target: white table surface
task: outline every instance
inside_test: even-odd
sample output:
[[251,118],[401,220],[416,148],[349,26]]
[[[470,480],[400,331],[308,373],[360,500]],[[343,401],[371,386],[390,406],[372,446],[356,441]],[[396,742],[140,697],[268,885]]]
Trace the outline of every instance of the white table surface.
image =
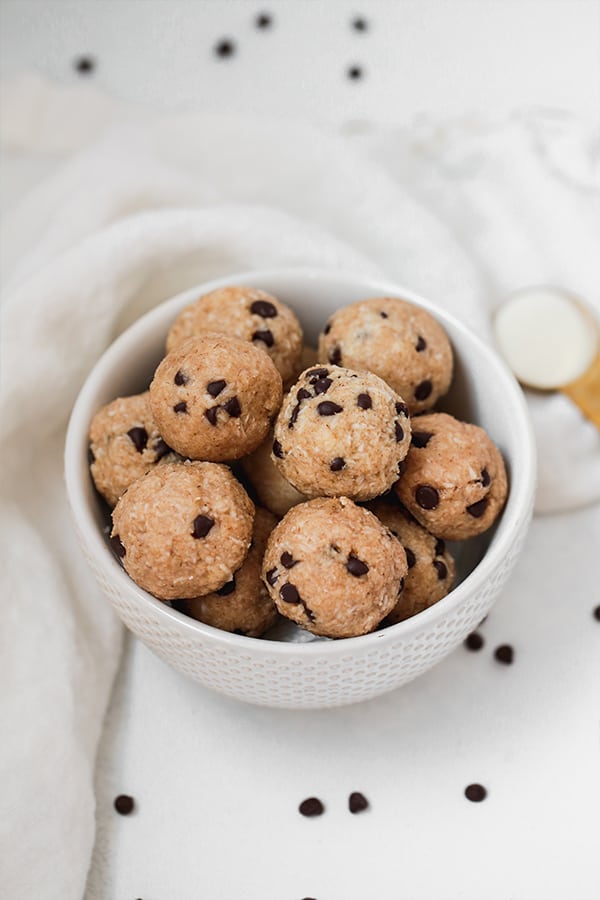
[[[600,798],[600,626],[591,613],[600,600],[600,508],[536,519],[517,571],[481,630],[487,644],[478,654],[460,648],[438,667],[405,688],[369,703],[338,710],[295,712],[254,708],[217,696],[174,673],[136,641],[130,640],[109,712],[97,766],[98,836],[88,888],[88,900],[190,900],[194,898],[364,900],[593,900],[600,895],[597,846]],[[592,115],[600,108],[597,43],[600,8],[596,2],[409,2],[387,3],[119,2],[26,2],[2,3],[1,64],[4,74],[34,67],[58,80],[77,81],[70,62],[82,53],[98,60],[92,78],[117,97],[150,105],[308,116],[338,125],[364,120],[404,123],[422,112],[433,117],[542,104]],[[23,169],[14,162],[15,181],[1,190],[12,202],[49,164]],[[313,793],[324,800],[327,814],[316,820],[303,820],[296,811],[298,802]],[[347,794],[361,789],[373,804],[369,812],[355,818],[346,811]],[[123,791],[136,797],[137,813],[126,819],[113,814],[112,798]],[[210,48],[223,35],[235,40],[239,51],[228,61],[215,61]],[[515,647],[515,664],[503,667],[493,659],[493,647],[506,641]],[[467,802],[462,792],[470,782],[484,783],[490,794],[481,805]],[[251,22],[262,9],[274,14],[274,28],[259,33]],[[360,12],[371,22],[366,34],[352,32],[347,21]],[[348,81],[344,69],[353,62],[364,66],[365,79]],[[174,896],[173,882],[188,888]]]

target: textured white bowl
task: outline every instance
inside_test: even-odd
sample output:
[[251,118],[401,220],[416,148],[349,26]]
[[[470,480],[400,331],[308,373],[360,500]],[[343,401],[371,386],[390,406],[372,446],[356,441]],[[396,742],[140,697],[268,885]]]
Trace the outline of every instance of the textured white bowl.
[[[310,708],[342,705],[364,700],[400,686],[430,668],[456,647],[487,613],[509,575],[521,549],[532,512],[535,483],[535,458],[533,438],[524,398],[513,376],[493,351],[446,313],[402,287],[337,273],[307,269],[246,272],[200,285],[160,305],[123,333],[102,356],[86,380],[72,412],[65,448],[66,484],[73,517],[82,548],[98,580],[123,622],[163,660],[202,684],[245,701],[272,706]],[[105,515],[91,483],[87,460],[89,423],[99,407],[116,397],[145,390],[162,355],[166,333],[179,310],[201,294],[234,282],[264,288],[294,308],[302,322],[308,341],[313,342],[329,315],[340,306],[371,296],[399,296],[431,311],[446,329],[455,350],[456,369],[451,391],[440,408],[484,427],[498,444],[506,460],[510,482],[510,495],[501,519],[490,532],[458,548],[458,569],[463,579],[446,598],[411,619],[369,635],[335,641],[296,642],[254,639],[217,630],[183,615],[139,588],[127,575],[109,549],[103,529]]]

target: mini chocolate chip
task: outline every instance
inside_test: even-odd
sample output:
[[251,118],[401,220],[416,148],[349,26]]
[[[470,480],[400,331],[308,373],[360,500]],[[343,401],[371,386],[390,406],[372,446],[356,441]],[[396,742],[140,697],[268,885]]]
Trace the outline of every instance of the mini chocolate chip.
[[398,476],[402,476],[406,470],[407,464],[406,460],[401,460],[398,465]]
[[96,63],[94,59],[88,56],[82,56],[73,61],[73,65],[76,71],[80,74],[88,76],[93,72],[96,66]]
[[342,358],[341,348],[337,345],[331,349],[328,355],[329,362],[334,365],[340,365]]
[[416,346],[415,348],[417,352],[421,352],[425,350],[427,346],[426,342],[422,336],[419,336],[417,342]]
[[331,416],[339,413],[343,411],[343,407],[331,401],[321,401],[317,406],[317,411],[320,416]]
[[480,802],[484,800],[487,795],[487,791],[482,785],[478,784],[470,784],[465,790],[465,796],[472,802]]
[[388,318],[388,314],[384,311],[380,311],[380,315],[382,318],[386,319]]
[[277,571],[275,567],[266,572],[266,579],[269,585],[273,586],[277,580],[278,576],[276,573]]
[[302,602],[297,588],[291,583],[286,583],[280,588],[280,592],[281,599],[285,602],[295,604]]
[[146,446],[148,438],[148,434],[145,428],[137,426],[130,429],[127,434],[133,443],[138,453],[142,453]]
[[426,447],[428,443],[432,436],[433,436],[431,432],[421,431],[416,431],[412,433],[411,440],[411,444],[413,447],[421,449]]
[[594,618],[598,621],[600,621],[600,606],[598,606],[594,609],[593,614]]
[[95,462],[95,455],[90,445],[88,448],[87,459],[90,466]]
[[266,13],[262,13],[255,17],[255,24],[257,28],[262,29],[267,29],[271,27],[273,21],[271,15]]
[[306,374],[312,380],[313,378],[318,379],[325,377],[329,375],[329,369],[322,367],[321,368],[317,368],[309,370]]
[[291,553],[284,551],[281,555],[280,560],[281,564],[287,569],[294,567],[299,561],[294,559]]
[[214,406],[216,407],[207,408],[204,414],[206,418],[212,426],[217,426],[217,417],[219,406]]
[[361,67],[356,65],[348,67],[346,74],[348,78],[352,80],[357,80],[362,77],[363,71]]
[[466,648],[472,651],[477,651],[481,650],[484,645],[484,639],[480,634],[476,632],[471,632],[467,637],[464,642]]
[[437,490],[431,485],[420,485],[417,489],[415,495],[418,504],[422,509],[431,510],[437,508],[439,501],[439,495]]
[[177,413],[187,413],[187,404],[185,401],[181,401],[173,406],[173,411]]
[[239,628],[235,628],[232,633],[238,635],[242,636],[246,636],[248,633],[244,630]]
[[423,401],[427,399],[430,395],[432,391],[432,384],[430,380],[426,379],[417,385],[414,393],[415,399],[419,401]]
[[278,440],[274,440],[272,450],[275,457],[282,459],[284,456],[282,446]]
[[288,424],[288,429],[292,429],[298,417],[300,410],[300,403],[298,403],[292,411]]
[[407,417],[409,416],[409,409],[407,405],[403,402],[396,402],[395,406],[395,410],[398,415],[403,415]]
[[187,384],[189,380],[188,376],[180,370],[178,370],[174,377],[174,383],[179,386]]
[[219,379],[208,383],[206,389],[209,395],[215,398],[219,395],[226,386],[227,382],[223,379]]
[[234,592],[236,585],[236,581],[234,575],[231,580],[227,582],[219,589],[215,592],[220,596],[227,596]]
[[335,457],[330,463],[330,470],[336,472],[342,470],[346,465],[344,457]]
[[116,534],[111,537],[109,542],[111,547],[113,551],[119,558],[123,558],[126,554],[126,549],[121,540],[119,535]]
[[263,318],[273,318],[277,316],[277,310],[273,303],[263,300],[257,300],[252,303],[250,307],[250,312]]
[[357,398],[357,406],[362,409],[366,410],[372,408],[372,401],[370,395],[367,393],[360,393]]
[[218,42],[214,47],[214,51],[216,55],[222,58],[227,58],[231,56],[235,53],[235,43],[228,39],[223,39]]
[[404,547],[407,560],[407,564],[409,569],[413,567],[416,563],[416,557],[413,551],[409,547]]
[[241,414],[241,407],[237,396],[234,396],[223,404],[222,407],[228,414],[231,418],[238,418]]
[[404,431],[400,424],[396,420],[395,425],[395,436],[396,442],[401,442],[404,438]]
[[326,393],[332,383],[332,379],[325,377],[312,382],[314,389],[316,395],[318,395]]
[[324,807],[321,801],[318,798],[312,797],[304,800],[299,806],[299,811],[303,816],[312,817],[321,815],[324,811]]
[[114,809],[121,815],[129,815],[134,810],[135,804],[134,799],[128,795],[118,795],[114,801]]
[[471,505],[466,507],[467,512],[474,518],[479,518],[483,516],[486,510],[488,503],[488,498],[484,497],[483,499]]
[[497,661],[506,665],[512,664],[514,660],[514,651],[512,645],[505,644],[497,647],[494,652],[494,656]]
[[350,794],[348,801],[348,806],[351,813],[356,814],[368,809],[369,805],[368,801],[362,793],[358,792],[354,792]]
[[258,330],[253,333],[252,338],[253,341],[260,341],[264,343],[269,348],[273,347],[275,342],[273,334],[270,329],[265,329],[261,330]]
[[171,452],[171,449],[162,438],[158,438],[153,447],[155,454],[155,461],[157,462],[169,453]]
[[304,600],[300,600],[300,604],[301,603],[305,613],[310,622],[314,622],[315,620],[315,616],[313,612],[307,605]]
[[192,536],[196,539],[205,538],[216,522],[212,517],[202,514],[201,514],[194,518]]
[[434,560],[432,565],[436,568],[438,575],[438,580],[442,580],[446,579],[447,575],[447,568],[445,563],[441,560]]
[[300,388],[296,395],[298,401],[301,402],[306,399],[310,399],[312,397],[311,392],[304,388]]
[[490,484],[491,480],[490,476],[486,468],[484,468],[481,472],[481,480],[482,486],[486,487]]
[[444,539],[437,539],[435,547],[435,552],[434,550],[436,556],[440,556],[444,554],[446,547]]
[[324,333],[326,336],[330,332],[332,325],[329,321],[325,326],[323,334]]
[[369,566],[364,562],[352,554],[350,554],[346,565],[348,572],[355,577],[363,576],[369,572]]

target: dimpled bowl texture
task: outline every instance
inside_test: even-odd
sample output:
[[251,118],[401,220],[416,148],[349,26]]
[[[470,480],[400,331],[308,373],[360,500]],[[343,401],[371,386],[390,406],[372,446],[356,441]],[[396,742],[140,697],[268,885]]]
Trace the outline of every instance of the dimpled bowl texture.
[[[532,513],[535,484],[534,444],[525,401],[516,381],[494,352],[444,311],[402,287],[332,272],[307,269],[259,271],[236,274],[193,288],[155,308],[123,333],[106,351],[87,378],[74,407],[68,429],[65,452],[66,485],[77,534],[84,553],[98,581],[125,625],[164,661],[201,684],[250,703],[291,708],[313,708],[344,705],[371,698],[402,685],[432,667],[460,644],[485,616],[506,581],[521,550]],[[455,352],[455,371],[452,388],[437,408],[485,428],[502,451],[509,475],[509,497],[501,518],[489,532],[462,545],[451,545],[457,560],[457,585],[447,597],[413,618],[364,636],[338,640],[316,640],[292,627],[278,627],[263,640],[227,633],[193,620],[151,596],[132,581],[109,549],[106,537],[107,513],[93,487],[87,463],[88,431],[94,412],[113,398],[145,390],[162,355],[167,332],[179,310],[202,294],[228,284],[246,284],[264,289],[292,307],[302,322],[307,342],[316,345],[317,335],[329,316],[342,305],[375,296],[398,296],[429,310],[447,330]]]

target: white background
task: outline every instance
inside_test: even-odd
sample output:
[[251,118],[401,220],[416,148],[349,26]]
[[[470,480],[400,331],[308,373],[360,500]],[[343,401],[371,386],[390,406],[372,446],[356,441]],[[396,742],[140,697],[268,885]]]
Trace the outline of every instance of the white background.
[[[598,629],[590,610],[600,600],[598,564],[599,518],[590,508],[571,515],[537,520],[514,578],[482,629],[487,645],[479,655],[461,649],[417,682],[384,698],[344,710],[298,713],[257,709],[217,697],[173,673],[135,641],[123,664],[101,748],[97,778],[99,835],[89,887],[89,898],[163,900],[258,898],[348,900],[593,900],[600,894],[597,859],[599,714]],[[4,75],[32,69],[77,88],[72,60],[80,54],[94,55],[99,65],[90,80],[124,101],[163,107],[308,117],[357,131],[375,121],[405,126],[418,116],[500,115],[520,106],[550,106],[594,118],[600,107],[599,36],[600,4],[586,0],[477,0],[393,2],[154,2],[47,2],[2,2],[1,68]],[[328,810],[321,820],[305,821],[296,814],[297,802],[313,793],[323,798]],[[139,811],[128,820],[112,814],[112,799],[122,790],[136,796]],[[350,790],[363,790],[373,803],[369,814],[352,818],[344,807]],[[516,646],[516,664],[503,668],[493,661],[493,648],[504,641]],[[485,784],[490,793],[484,804],[468,804],[462,793],[472,780]],[[225,35],[239,48],[231,60],[215,60],[211,47]],[[276,19],[270,31],[255,30],[252,17],[264,9]],[[173,897],[173,870],[187,872],[188,893]],[[348,27],[354,13],[362,13],[372,25],[365,34]],[[346,80],[345,69],[353,63],[364,66],[365,78],[357,82]],[[529,553],[548,562],[535,573],[526,565]],[[170,752],[157,757],[151,749],[170,745]]]
[[[3,0],[0,68],[4,74],[30,67],[65,82],[77,80],[70,63],[80,54],[91,54],[99,63],[93,78],[103,88],[124,99],[167,107],[252,112],[259,114],[302,115],[332,123],[366,119],[401,124],[420,112],[445,117],[472,111],[499,113],[519,106],[544,105],[595,115],[600,105],[599,4],[594,0],[401,0],[350,2],[335,0],[289,0],[262,3],[251,0],[79,0]],[[222,36],[235,40],[238,52],[226,61],[216,61],[211,49]],[[273,15],[273,28],[261,32],[254,27],[254,15],[264,10]],[[365,79],[350,82],[345,76],[346,67],[355,62],[365,67]],[[370,22],[370,30],[358,34],[349,24],[358,12]]]

